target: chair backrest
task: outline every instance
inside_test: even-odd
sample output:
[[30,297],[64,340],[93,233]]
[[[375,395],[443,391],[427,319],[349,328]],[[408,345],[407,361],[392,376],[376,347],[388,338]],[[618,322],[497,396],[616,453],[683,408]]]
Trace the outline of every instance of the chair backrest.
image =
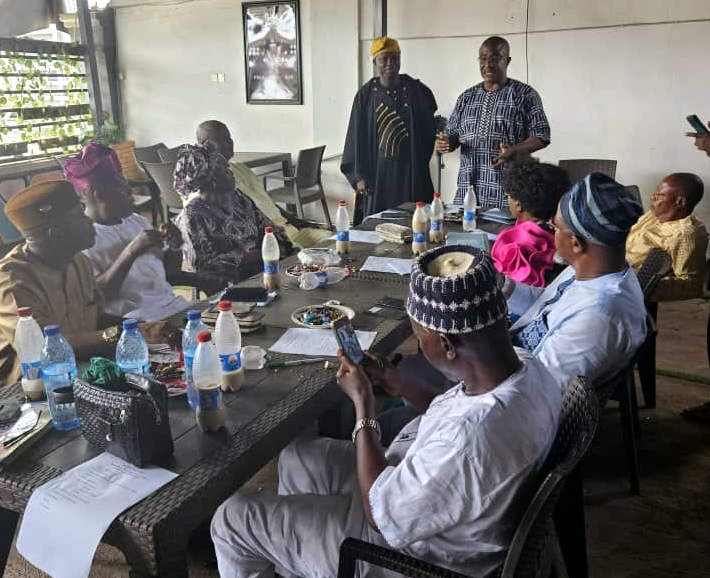
[[177,163],[178,153],[180,146],[177,147],[161,149],[157,151],[160,158],[161,162],[170,162]]
[[142,165],[145,171],[156,184],[160,192],[162,202],[169,208],[182,208],[182,200],[174,188],[174,174],[176,163],[172,162],[162,162],[154,163],[145,161]]
[[638,203],[643,204],[642,201],[639,187],[636,185],[627,185],[629,186],[624,186],[624,188],[628,194],[630,194]]
[[609,176],[615,178],[617,164],[617,160],[601,159],[566,159],[558,161],[559,166],[567,172],[572,183],[582,180],[588,174],[594,172],[598,172]]
[[0,197],[3,202],[7,202],[16,193],[25,188],[25,183],[23,179],[7,179],[9,180],[0,181]]
[[669,273],[672,267],[672,260],[668,253],[658,248],[654,248],[649,252],[641,266],[636,273],[643,292],[644,298],[650,297],[656,285],[661,278]]
[[325,146],[320,146],[307,149],[303,149],[299,151],[296,166],[296,183],[297,187],[303,189],[315,186],[319,183],[321,174],[321,164],[325,148]]
[[[4,245],[13,245],[23,240],[23,236],[6,215],[4,209],[6,200],[3,196],[0,200],[0,242]],[[24,182],[20,180],[22,184],[22,188],[24,188]]]
[[551,565],[548,538],[551,526],[551,519],[565,479],[581,460],[593,439],[599,419],[599,407],[594,388],[582,378],[575,378],[568,386],[563,397],[560,420],[556,436],[541,473],[543,477],[542,482],[535,493],[516,530],[501,573],[501,578],[539,578],[547,575],[542,572]]
[[161,142],[159,143],[145,147],[134,147],[133,152],[136,160],[139,165],[145,162],[156,163],[162,162],[158,152],[159,150],[168,148]]
[[117,154],[124,177],[129,181],[139,181],[146,180],[146,176],[144,172],[137,162],[134,153],[135,141],[126,141],[122,143],[114,144],[108,146]]
[[32,176],[30,181],[30,185],[49,181],[61,180],[64,179],[63,173],[59,171],[50,171],[48,172],[40,173]]

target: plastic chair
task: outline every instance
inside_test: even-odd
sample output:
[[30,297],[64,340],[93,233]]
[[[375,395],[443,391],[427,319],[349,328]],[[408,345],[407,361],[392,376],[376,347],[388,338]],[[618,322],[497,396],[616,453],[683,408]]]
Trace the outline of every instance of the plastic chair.
[[572,183],[582,180],[590,173],[595,172],[601,173],[611,177],[615,178],[617,164],[617,160],[601,159],[567,159],[558,161],[559,167],[565,170],[568,174]]
[[[24,238],[20,231],[16,228],[6,215],[4,209],[6,202],[4,195],[0,196],[0,241],[2,244],[2,254],[4,254],[13,246],[23,241]],[[24,188],[24,181],[17,179],[23,186],[13,192],[17,192]],[[13,181],[5,181],[9,183]]]
[[[540,474],[540,482],[517,527],[500,574],[500,578],[539,578],[549,576],[553,567],[558,576],[567,576],[552,518],[567,476],[575,469],[586,452],[594,436],[599,418],[599,405],[593,388],[579,377],[570,383],[564,394],[560,422],[553,445]],[[354,578],[358,560],[406,575],[421,578],[460,578],[464,575],[383,547],[348,537],[341,545],[338,578]]]
[[162,149],[157,150],[161,162],[168,162],[177,163],[178,153],[180,146]]
[[158,163],[162,161],[158,153],[159,150],[167,148],[165,144],[160,142],[146,147],[134,147],[133,153],[137,163],[140,167],[145,162]]
[[[321,174],[321,166],[325,146],[299,150],[294,177],[268,174],[264,178],[264,187],[271,198],[276,202],[296,206],[297,216],[302,219],[304,218],[303,205],[317,201],[321,202],[328,228],[333,228],[322,183]],[[275,179],[282,182],[284,186],[269,191],[267,184],[267,179]]]
[[16,179],[11,179],[0,181],[0,197],[3,202],[4,207],[4,203],[10,200],[14,194],[27,187],[26,186],[24,180],[20,178]]
[[172,162],[143,162],[144,169],[149,176],[155,183],[159,191],[161,203],[161,210],[163,221],[166,223],[170,215],[179,213],[183,207],[182,199],[174,189],[174,174],[176,163]]

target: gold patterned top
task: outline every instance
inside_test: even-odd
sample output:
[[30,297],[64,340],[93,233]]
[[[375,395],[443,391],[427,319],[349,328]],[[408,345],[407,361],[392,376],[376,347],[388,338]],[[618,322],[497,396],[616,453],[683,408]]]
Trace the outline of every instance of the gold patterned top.
[[683,219],[663,222],[659,221],[653,213],[649,211],[642,216],[629,232],[626,244],[626,256],[630,265],[637,271],[652,248],[660,248],[671,256],[673,272],[660,280],[651,298],[654,301],[664,301],[690,299],[702,296],[706,265],[706,252],[708,241],[706,227],[695,216],[691,215]]

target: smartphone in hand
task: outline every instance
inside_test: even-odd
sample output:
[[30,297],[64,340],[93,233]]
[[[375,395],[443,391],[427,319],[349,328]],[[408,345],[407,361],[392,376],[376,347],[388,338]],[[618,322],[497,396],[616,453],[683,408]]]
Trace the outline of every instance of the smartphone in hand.
[[702,122],[697,115],[690,115],[686,117],[687,120],[693,128],[696,133],[702,134],[706,134],[710,133],[710,130]]
[[362,361],[364,357],[364,353],[352,325],[351,320],[344,316],[332,322],[332,328],[335,334],[336,339],[340,348],[342,348],[345,354],[354,364],[359,365]]

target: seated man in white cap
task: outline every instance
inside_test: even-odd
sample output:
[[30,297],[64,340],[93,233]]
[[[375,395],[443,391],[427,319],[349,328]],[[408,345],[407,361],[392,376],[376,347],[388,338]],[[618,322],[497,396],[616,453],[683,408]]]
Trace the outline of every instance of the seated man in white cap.
[[413,265],[407,311],[426,358],[457,385],[438,397],[420,402],[428,407],[424,415],[408,424],[385,455],[380,443],[371,382],[361,366],[356,366],[340,352],[339,385],[354,403],[357,423],[350,441],[324,439],[294,442],[283,451],[279,460],[279,494],[234,495],[215,512],[211,528],[222,578],[262,578],[273,575],[275,566],[283,576],[327,577],[337,575],[339,548],[344,538],[350,536],[389,546],[472,576],[487,576],[501,566],[521,512],[515,507],[544,460],[556,434],[562,395],[548,371],[529,353],[513,348],[508,331],[506,303],[496,283],[496,273],[489,256],[472,247],[439,247],[419,257]]

